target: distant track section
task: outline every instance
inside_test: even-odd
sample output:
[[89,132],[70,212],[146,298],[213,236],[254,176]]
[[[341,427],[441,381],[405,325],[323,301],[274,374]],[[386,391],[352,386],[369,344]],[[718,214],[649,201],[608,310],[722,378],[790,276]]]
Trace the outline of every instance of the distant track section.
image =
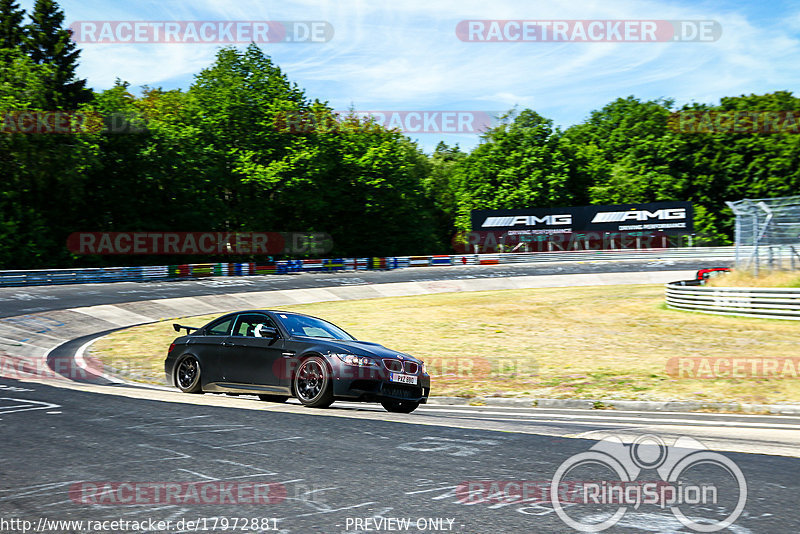
[[586,262],[636,260],[677,260],[732,261],[735,257],[735,247],[694,247],[682,248],[556,251],[540,252],[386,257],[285,260],[261,263],[212,263],[148,266],[0,271],[0,287],[12,287],[112,282],[131,282],[191,279],[219,276],[245,276],[307,272],[325,272],[381,270],[392,270],[413,267],[432,267],[478,265],[529,264],[563,262]]

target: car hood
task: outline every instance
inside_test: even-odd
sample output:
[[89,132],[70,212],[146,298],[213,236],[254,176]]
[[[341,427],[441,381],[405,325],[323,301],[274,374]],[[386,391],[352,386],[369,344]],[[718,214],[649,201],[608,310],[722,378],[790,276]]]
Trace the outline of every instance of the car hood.
[[389,349],[377,343],[353,340],[325,340],[325,344],[329,346],[332,353],[339,350],[343,353],[350,353],[361,356],[370,356],[378,358],[392,358],[397,359],[399,355],[405,360],[415,361],[421,364],[421,360],[405,353]]

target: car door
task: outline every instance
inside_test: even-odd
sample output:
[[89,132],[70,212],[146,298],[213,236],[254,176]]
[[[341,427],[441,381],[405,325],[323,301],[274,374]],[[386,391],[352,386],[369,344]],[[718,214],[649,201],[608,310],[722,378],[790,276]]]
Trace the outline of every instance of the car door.
[[201,367],[201,376],[204,384],[216,382],[222,379],[221,370],[219,364],[223,344],[230,335],[232,326],[236,316],[230,315],[221,318],[205,327],[201,333],[189,336],[187,342],[190,352],[197,356]]
[[232,335],[226,338],[222,348],[220,361],[224,372],[224,381],[231,384],[254,385],[269,391],[284,392],[279,375],[280,363],[283,357],[283,340],[279,335],[269,336],[261,332],[263,328],[276,328],[274,322],[267,315],[255,313],[239,314],[234,324]]

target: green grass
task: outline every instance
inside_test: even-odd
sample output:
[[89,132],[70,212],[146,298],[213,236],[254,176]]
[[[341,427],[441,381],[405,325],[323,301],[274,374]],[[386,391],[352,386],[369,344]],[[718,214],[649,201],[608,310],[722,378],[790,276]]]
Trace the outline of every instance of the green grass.
[[800,287],[800,273],[789,271],[777,271],[771,272],[762,270],[759,276],[755,276],[751,273],[746,271],[733,270],[729,273],[713,277],[709,280],[707,285],[715,287],[771,287],[794,288]]
[[[357,338],[373,341],[423,358],[432,372],[432,395],[626,399],[649,400],[692,400],[704,402],[800,402],[800,379],[679,379],[667,373],[667,360],[676,357],[792,357],[798,354],[800,330],[795,322],[694,314],[665,309],[662,285],[534,289],[455,293],[297,305],[284,308],[320,316],[342,326]],[[136,380],[163,383],[163,362],[168,345],[175,336],[170,320],[117,332],[95,343],[91,353]],[[182,319],[180,323],[200,326],[217,315]]]

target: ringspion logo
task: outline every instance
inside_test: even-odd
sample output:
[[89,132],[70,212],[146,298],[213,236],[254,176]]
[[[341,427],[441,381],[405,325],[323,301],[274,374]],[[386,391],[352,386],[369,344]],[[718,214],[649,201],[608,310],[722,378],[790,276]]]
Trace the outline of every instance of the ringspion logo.
[[77,21],[70,24],[73,42],[84,44],[146,44],[153,43],[198,44],[286,43],[326,43],[334,37],[334,27],[328,21]]
[[[609,436],[599,441],[587,451],[575,454],[568,458],[557,468],[551,483],[550,498],[554,511],[565,524],[579,532],[600,532],[616,525],[630,509],[638,510],[643,506],[654,506],[662,510],[668,508],[676,520],[688,529],[699,532],[714,532],[729,528],[743,512],[747,499],[747,483],[743,473],[736,463],[720,453],[709,450],[695,439],[684,436],[677,439],[672,446],[668,446],[659,436],[643,434],[627,445],[619,436]],[[560,488],[565,485],[579,485],[582,493],[577,500],[573,497],[565,500]],[[654,471],[658,476],[658,480],[641,481],[640,474]]]

